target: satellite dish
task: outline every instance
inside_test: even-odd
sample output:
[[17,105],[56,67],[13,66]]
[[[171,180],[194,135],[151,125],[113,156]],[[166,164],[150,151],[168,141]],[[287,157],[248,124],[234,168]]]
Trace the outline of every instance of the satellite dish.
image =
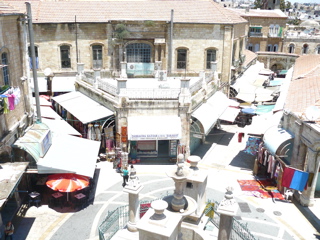
[[314,121],[320,117],[320,109],[316,106],[309,106],[306,110],[305,114],[307,119],[310,121]]
[[51,69],[49,68],[45,68],[43,72],[46,77],[51,76],[53,76],[53,73]]

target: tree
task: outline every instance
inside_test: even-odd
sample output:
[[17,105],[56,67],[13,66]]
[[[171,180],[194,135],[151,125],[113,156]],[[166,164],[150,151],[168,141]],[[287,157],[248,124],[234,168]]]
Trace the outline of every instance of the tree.
[[285,0],[280,0],[280,10],[284,12],[286,8]]
[[292,7],[292,5],[290,1],[287,1],[286,4],[286,9],[291,9]]
[[261,0],[255,0],[254,3],[254,7],[255,9],[260,8],[261,9],[263,5],[263,1]]

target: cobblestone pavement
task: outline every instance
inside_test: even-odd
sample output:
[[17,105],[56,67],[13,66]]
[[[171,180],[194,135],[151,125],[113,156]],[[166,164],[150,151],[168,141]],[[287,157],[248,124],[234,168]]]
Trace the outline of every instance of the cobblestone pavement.
[[[243,179],[254,179],[252,173],[253,157],[242,152],[245,146],[246,137],[240,144],[237,139],[237,133],[242,130],[230,125],[222,125],[222,130],[213,130],[207,138],[207,142],[200,146],[194,154],[202,158],[199,167],[208,170],[207,199],[220,202],[224,195],[226,186],[232,186],[234,190],[234,195],[238,203],[246,206],[246,210],[238,210],[237,219],[242,223],[246,224],[256,238],[261,240],[274,239],[283,239],[287,240],[296,239],[308,240],[317,239],[317,231],[294,203],[272,199],[263,199],[244,195],[237,181]],[[112,167],[112,162],[101,162],[96,164],[99,175],[93,204],[79,211],[75,211],[70,208],[52,209],[45,204],[38,208],[32,207],[26,210],[25,216],[17,220],[15,239],[40,240],[73,240],[98,239],[98,227],[105,217],[107,212],[121,206],[128,204],[128,195],[122,191],[122,178]],[[139,195],[141,200],[150,200],[173,193],[174,185],[173,180],[166,175],[167,171],[175,167],[173,164],[161,165],[145,165],[141,163],[135,166],[139,178],[144,187]]]

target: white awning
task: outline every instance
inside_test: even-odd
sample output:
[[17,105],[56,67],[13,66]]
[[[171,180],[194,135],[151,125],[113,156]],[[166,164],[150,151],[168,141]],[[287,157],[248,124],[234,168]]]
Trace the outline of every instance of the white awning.
[[240,109],[232,107],[227,107],[225,111],[223,113],[219,118],[220,120],[224,120],[230,122],[234,122],[240,111]]
[[280,111],[273,114],[273,112],[266,113],[261,115],[253,116],[251,125],[246,125],[244,128],[244,132],[248,134],[259,135],[261,135],[265,133],[270,127],[279,125],[284,112]]
[[67,173],[74,173],[90,177],[94,174],[97,157],[99,153],[100,141],[94,141],[65,134],[58,134],[50,132],[48,126],[44,123],[38,123],[30,127],[24,135],[15,142],[13,146],[22,149],[27,152],[33,157],[37,164],[38,172],[40,174]]
[[54,76],[52,79],[52,92],[70,92],[75,91],[75,82],[76,78],[75,76],[71,77],[58,77]]
[[39,159],[37,166],[39,175],[40,174],[71,173],[75,173],[81,175],[87,176],[91,178],[93,177],[96,165],[97,157],[99,153],[100,143],[99,141],[94,141],[82,138],[66,135],[59,135],[57,136],[53,135],[52,140],[52,144],[48,151],[44,157]]
[[84,124],[108,117],[108,116],[113,115],[113,112],[107,108],[95,101],[83,94],[79,92],[72,92],[61,95],[51,98],[55,101],[75,117]]
[[180,117],[176,116],[172,116],[168,115],[169,116],[136,116],[128,118],[128,140],[160,140],[181,139],[181,121]]
[[61,120],[55,119],[57,120],[42,118],[42,122],[46,124],[52,132],[53,134],[57,134],[61,135],[61,134],[65,135],[66,134],[70,135],[77,136],[81,137],[82,135],[67,122],[65,120]]
[[197,109],[192,113],[193,117],[199,120],[202,125],[204,130],[204,134],[207,135],[214,126],[217,121],[224,111],[226,110],[230,103],[230,99],[228,99],[226,95],[221,92],[218,91]]
[[[48,101],[42,97],[39,97],[39,100],[40,106],[45,106],[50,107],[52,106],[51,102]],[[32,99],[33,106],[34,105],[36,105],[36,101],[34,96]]]
[[[61,120],[62,118],[59,114],[54,111],[51,107],[45,106],[40,106],[41,117],[43,118],[54,119]],[[35,115],[37,115],[37,110],[38,109],[34,108]]]

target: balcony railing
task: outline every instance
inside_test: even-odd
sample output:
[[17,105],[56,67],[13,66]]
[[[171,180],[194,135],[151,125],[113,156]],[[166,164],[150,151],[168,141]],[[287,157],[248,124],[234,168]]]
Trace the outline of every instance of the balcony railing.
[[259,32],[261,33],[257,32],[249,32],[249,37],[263,37],[263,33]]

